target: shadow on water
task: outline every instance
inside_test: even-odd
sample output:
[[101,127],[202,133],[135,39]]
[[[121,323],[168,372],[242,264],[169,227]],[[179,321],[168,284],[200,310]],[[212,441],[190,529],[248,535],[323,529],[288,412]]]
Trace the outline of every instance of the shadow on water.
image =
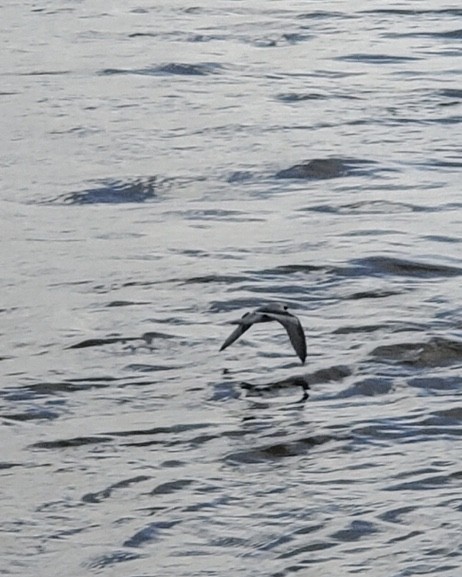
[[309,399],[309,391],[312,386],[324,383],[341,382],[353,373],[347,366],[334,366],[327,369],[320,369],[310,374],[302,374],[294,375],[281,379],[254,382],[242,381],[237,381],[234,376],[230,374],[225,370],[224,374],[225,378],[214,386],[214,393],[210,401],[220,401],[241,396],[239,391],[244,389],[247,398],[260,399],[283,396],[285,401],[287,401],[287,394],[291,395],[295,392],[296,394],[301,393],[302,396],[295,401],[295,403],[302,403]]

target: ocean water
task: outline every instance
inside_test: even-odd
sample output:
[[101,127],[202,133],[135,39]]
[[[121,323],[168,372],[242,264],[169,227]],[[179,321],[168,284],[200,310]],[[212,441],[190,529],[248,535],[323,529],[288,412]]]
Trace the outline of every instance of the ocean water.
[[[334,2],[205,0],[99,2],[56,0],[44,4],[7,2],[0,9],[1,62],[0,111],[1,302],[0,401],[1,427],[0,538],[1,574],[25,577],[102,575],[126,577],[365,575],[369,577],[459,576],[462,559],[462,308],[462,202],[461,198],[462,140],[462,10],[457,2]],[[270,302],[284,302],[303,324],[309,345],[306,363],[301,365],[282,326],[274,322],[256,326],[223,352],[219,348],[243,313]],[[310,385],[309,399],[302,399],[300,380]]]

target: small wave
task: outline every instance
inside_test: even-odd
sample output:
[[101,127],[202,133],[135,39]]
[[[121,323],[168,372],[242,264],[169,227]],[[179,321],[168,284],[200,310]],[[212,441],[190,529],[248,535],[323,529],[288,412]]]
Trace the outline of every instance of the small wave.
[[355,54],[344,55],[337,57],[337,60],[351,62],[360,62],[374,64],[385,64],[398,63],[410,61],[420,60],[421,58],[413,56],[406,56],[396,55],[382,54],[360,53],[353,53]]
[[462,100],[462,89],[448,88],[449,89],[444,89],[439,92],[440,95],[444,97],[458,100]]
[[310,206],[302,211],[311,211],[323,213],[344,214],[385,214],[411,212],[430,212],[432,208],[399,202],[393,202],[381,200],[377,200],[371,201],[368,200],[334,206],[329,204]]
[[428,34],[430,36],[439,37],[437,38],[458,39],[462,39],[462,29],[457,29],[455,30],[450,30],[442,32],[436,32]]
[[140,476],[133,477],[117,482],[98,492],[90,493],[85,494],[82,498],[82,502],[87,503],[98,503],[111,497],[114,492],[118,490],[127,488],[135,484],[146,481],[150,479],[150,477],[145,475],[138,475]]
[[402,291],[388,290],[383,289],[381,290],[372,290],[356,292],[345,298],[352,300],[373,299],[385,298],[402,294]]
[[309,100],[322,100],[330,97],[326,94],[315,92],[309,93],[284,93],[277,95],[277,99],[283,102],[291,103]]
[[340,158],[320,158],[306,161],[292,166],[287,169],[283,169],[276,173],[275,177],[279,179],[299,179],[316,180],[336,178],[350,175],[356,172],[359,167],[363,167],[366,164],[371,164],[369,161],[363,160]]
[[125,181],[115,180],[103,180],[99,186],[71,193],[65,196],[60,199],[66,204],[78,205],[97,204],[141,203],[155,199],[158,195],[159,189],[165,188],[165,181],[154,176],[151,177]]
[[369,275],[395,275],[407,277],[431,278],[452,277],[462,275],[462,269],[455,267],[444,265],[412,261],[390,257],[378,256],[352,261],[359,271],[363,271]]
[[126,540],[123,544],[126,547],[139,547],[148,542],[157,541],[164,532],[179,523],[179,520],[173,520],[171,521],[158,521],[150,523],[139,531],[135,533],[132,537]]
[[122,551],[118,550],[108,554],[97,557],[90,562],[86,564],[89,569],[96,570],[98,571],[106,567],[123,562],[132,561],[136,560],[140,558],[140,554],[136,553],[132,551]]
[[147,332],[138,337],[128,337],[120,336],[101,338],[97,338],[87,339],[66,348],[71,349],[78,349],[104,346],[110,344],[125,344],[128,342],[139,341],[148,345],[151,345],[155,339],[162,338],[173,338],[173,336],[164,333],[152,332]]
[[392,379],[381,377],[372,377],[370,378],[366,378],[361,381],[355,383],[347,389],[335,396],[338,398],[348,398],[356,396],[362,396],[371,397],[388,394],[395,388]]
[[462,10],[455,8],[429,9],[416,7],[414,8],[391,8],[367,9],[360,12],[366,14],[388,14],[392,16],[399,15],[411,16],[415,18],[419,15],[445,15],[458,17],[462,17]]
[[101,71],[100,74],[109,76],[116,75],[133,75],[156,76],[170,75],[193,76],[204,76],[217,73],[221,68],[220,64],[210,63],[191,64],[187,63],[169,63],[164,65],[135,69],[128,69],[108,68]]
[[64,449],[72,447],[79,447],[87,445],[107,443],[112,441],[112,437],[100,435],[95,436],[86,436],[63,439],[52,441],[40,441],[31,445],[31,448],[36,449],[43,449],[47,450]]
[[304,455],[311,449],[329,442],[335,439],[329,435],[314,435],[308,437],[280,443],[266,445],[261,447],[253,448],[243,451],[239,451],[228,455],[225,460],[229,462],[238,464],[247,463],[260,463],[266,461],[271,461],[289,457],[295,457],[300,455]]
[[399,343],[380,346],[374,349],[371,354],[377,359],[388,362],[399,363],[419,368],[425,368],[438,367],[456,364],[459,365],[462,361],[462,341],[458,341],[440,337],[434,337],[425,342]]

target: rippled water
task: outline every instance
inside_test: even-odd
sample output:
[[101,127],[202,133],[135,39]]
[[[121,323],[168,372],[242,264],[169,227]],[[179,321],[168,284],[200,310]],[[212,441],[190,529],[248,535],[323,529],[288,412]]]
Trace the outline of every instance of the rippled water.
[[[292,1],[252,2],[54,2],[8,3],[2,7],[1,166],[1,390],[2,441],[0,490],[2,573],[6,575],[109,575],[113,576],[272,575],[459,576],[462,556],[461,247],[462,10],[456,2],[329,3]],[[257,305],[275,301],[287,303],[307,330],[308,360],[302,367],[280,325],[257,325],[228,350],[217,352],[231,329],[229,323]],[[300,403],[301,388],[288,386],[301,380],[310,384],[310,399]]]

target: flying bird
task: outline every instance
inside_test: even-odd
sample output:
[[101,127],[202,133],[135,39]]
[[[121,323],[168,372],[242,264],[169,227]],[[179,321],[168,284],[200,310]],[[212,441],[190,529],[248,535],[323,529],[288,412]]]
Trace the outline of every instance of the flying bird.
[[287,331],[290,341],[296,353],[304,364],[306,357],[306,340],[303,328],[298,318],[289,312],[287,306],[277,303],[273,303],[258,308],[251,312],[247,312],[238,320],[231,323],[238,324],[236,328],[221,346],[220,351],[224,350],[234,342],[254,324],[275,321],[279,322]]

